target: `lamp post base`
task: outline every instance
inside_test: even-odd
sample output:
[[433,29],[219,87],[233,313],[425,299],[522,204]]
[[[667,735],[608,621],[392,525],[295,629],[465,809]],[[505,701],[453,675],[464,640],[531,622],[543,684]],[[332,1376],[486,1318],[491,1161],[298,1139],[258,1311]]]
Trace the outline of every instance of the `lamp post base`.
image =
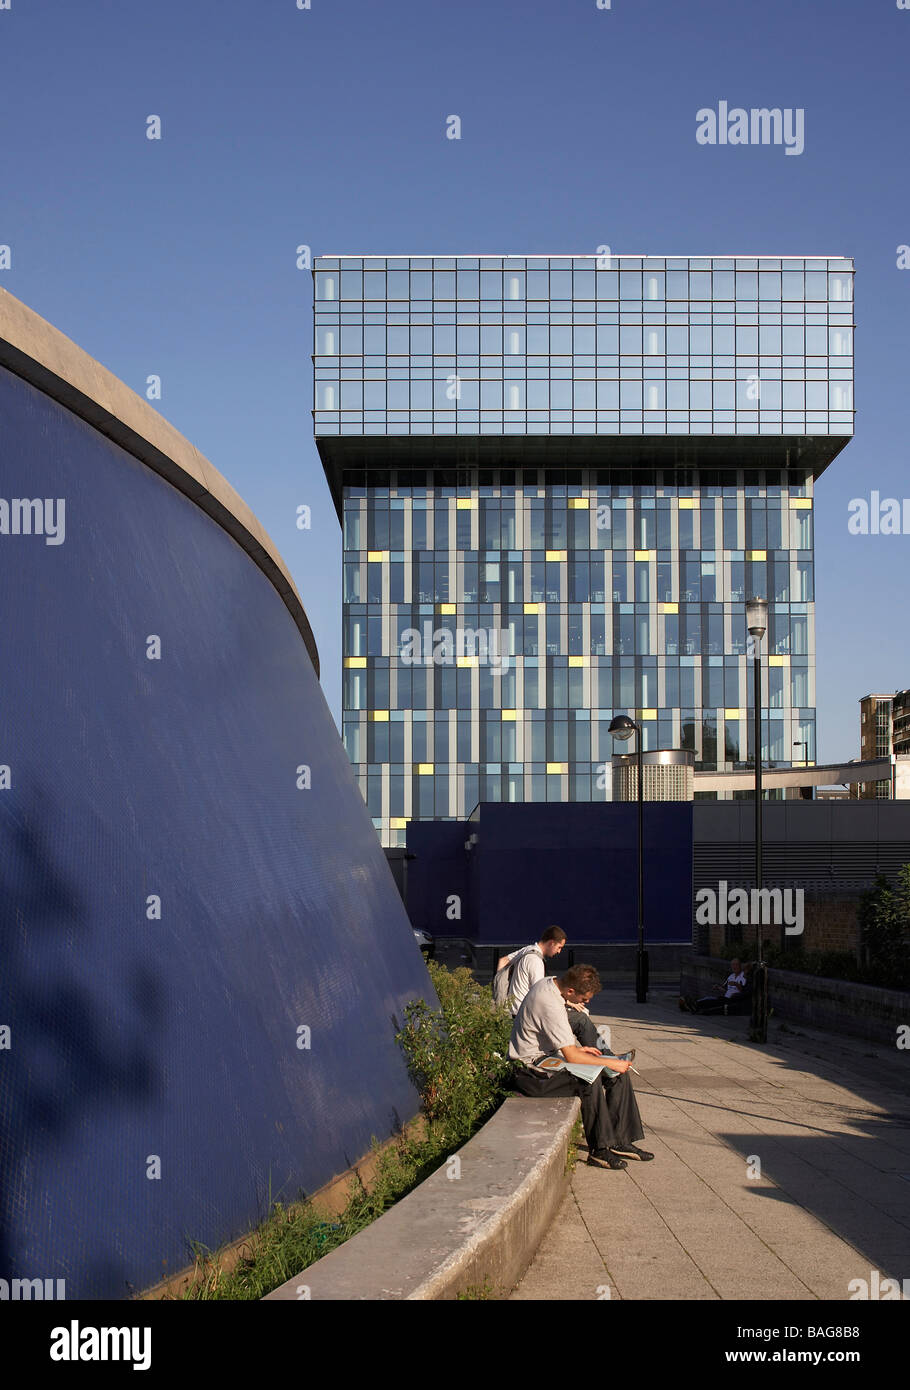
[[636,999],[638,1003],[646,1003],[649,980],[649,959],[647,950],[639,949],[636,965]]

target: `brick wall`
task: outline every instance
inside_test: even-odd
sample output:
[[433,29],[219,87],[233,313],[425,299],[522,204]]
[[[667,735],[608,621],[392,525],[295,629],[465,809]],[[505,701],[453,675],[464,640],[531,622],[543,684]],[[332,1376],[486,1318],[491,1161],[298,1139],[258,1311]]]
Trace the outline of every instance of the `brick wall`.
[[[804,929],[801,939],[795,936],[788,938],[793,944],[801,943],[803,949],[809,951],[831,950],[857,953],[859,941],[857,914],[860,898],[856,895],[836,895],[806,892],[804,900]],[[729,954],[726,949],[727,940],[737,937],[751,943],[756,941],[756,926],[729,928],[718,923],[708,926],[695,926],[694,942],[712,956],[724,956]],[[764,926],[762,934],[764,940],[778,945],[782,936],[778,926]]]

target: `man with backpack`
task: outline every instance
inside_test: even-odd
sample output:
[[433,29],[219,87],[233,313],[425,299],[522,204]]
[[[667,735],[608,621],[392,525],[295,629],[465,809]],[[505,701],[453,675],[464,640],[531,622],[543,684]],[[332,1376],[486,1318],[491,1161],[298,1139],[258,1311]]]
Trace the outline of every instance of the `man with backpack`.
[[553,958],[561,952],[566,939],[566,933],[558,926],[550,926],[544,932],[539,941],[500,958],[497,964],[493,982],[493,996],[496,1003],[501,1004],[508,1002],[512,1016],[516,1016],[524,999],[531,987],[545,977],[544,960]]

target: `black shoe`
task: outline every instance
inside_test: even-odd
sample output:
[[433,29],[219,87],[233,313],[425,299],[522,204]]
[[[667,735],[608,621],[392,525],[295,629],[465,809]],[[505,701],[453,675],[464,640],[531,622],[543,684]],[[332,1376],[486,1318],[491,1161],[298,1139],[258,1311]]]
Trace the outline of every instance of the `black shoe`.
[[588,1164],[592,1166],[606,1166],[614,1170],[624,1169],[628,1166],[625,1160],[617,1155],[611,1149],[594,1149],[589,1152]]
[[649,1161],[654,1159],[654,1154],[650,1152],[637,1148],[635,1144],[629,1144],[614,1146],[610,1151],[611,1153],[622,1158],[635,1158],[641,1161]]

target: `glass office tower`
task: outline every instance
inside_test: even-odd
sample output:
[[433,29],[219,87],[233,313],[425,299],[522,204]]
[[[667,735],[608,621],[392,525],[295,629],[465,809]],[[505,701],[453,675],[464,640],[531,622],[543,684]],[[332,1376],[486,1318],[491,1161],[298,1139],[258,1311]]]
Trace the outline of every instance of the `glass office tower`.
[[622,711],[642,722],[645,748],[689,748],[697,769],[736,769],[752,758],[751,672],[744,613],[746,596],[766,595],[770,605],[763,755],[773,766],[815,760],[813,483],[853,433],[853,263],[830,257],[676,258],[605,256],[319,257],[315,263],[315,434],[344,532],[343,738],[383,844],[401,845],[409,818],[464,818],[480,800],[584,800],[609,798],[610,719]]

